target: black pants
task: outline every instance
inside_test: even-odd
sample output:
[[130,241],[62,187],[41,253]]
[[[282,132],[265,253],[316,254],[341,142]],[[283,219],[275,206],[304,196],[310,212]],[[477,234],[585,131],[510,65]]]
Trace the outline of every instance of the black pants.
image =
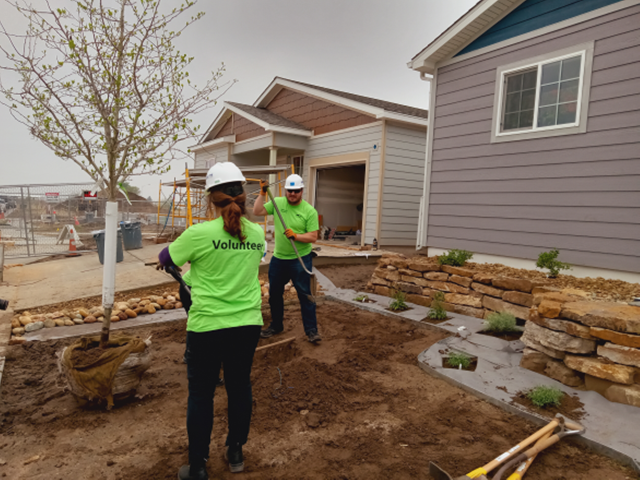
[[250,376],[254,353],[258,342],[261,326],[244,326],[200,333],[187,331],[187,369],[189,384],[189,392],[187,416],[187,427],[189,442],[189,464],[196,467],[204,466],[209,456],[210,439],[213,425],[213,398],[221,366],[224,365],[224,377],[228,400],[228,417],[229,429],[226,445],[246,444],[249,432],[252,409],[252,391]]

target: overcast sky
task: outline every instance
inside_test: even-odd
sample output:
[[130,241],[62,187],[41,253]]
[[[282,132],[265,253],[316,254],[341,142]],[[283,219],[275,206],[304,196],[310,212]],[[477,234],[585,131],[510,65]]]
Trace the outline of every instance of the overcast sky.
[[[196,57],[190,72],[193,79],[202,80],[223,62],[227,67],[225,80],[239,80],[221,100],[252,104],[273,79],[278,76],[421,108],[428,108],[428,84],[420,80],[418,73],[407,68],[407,62],[472,6],[477,0],[393,0],[235,0],[226,2],[202,0],[197,4],[198,10],[206,12],[204,18],[189,28],[180,40],[179,50]],[[29,135],[27,129],[12,118],[5,107],[0,106],[1,157],[0,164],[0,185],[87,181],[89,177],[70,161],[62,161]],[[143,195],[157,197],[159,176],[134,177],[132,183],[142,188]],[[16,14],[4,1],[0,1],[0,17],[7,28],[18,24]],[[205,130],[222,108],[220,103],[195,119]],[[163,181],[182,176],[184,162],[175,162],[170,173],[163,176]],[[165,3],[179,5],[179,0],[161,0]],[[59,0],[57,4],[68,5],[72,2]],[[32,0],[37,6],[42,0]]]

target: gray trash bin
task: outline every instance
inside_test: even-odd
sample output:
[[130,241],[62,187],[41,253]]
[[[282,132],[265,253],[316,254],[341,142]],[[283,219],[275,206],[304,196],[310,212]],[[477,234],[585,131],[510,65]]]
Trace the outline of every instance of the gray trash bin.
[[124,249],[127,250],[138,249],[142,248],[141,222],[121,222],[121,228],[123,233]]
[[[104,264],[104,256],[105,234],[105,230],[101,230],[92,232],[94,238],[96,242],[99,256],[99,260],[101,264]],[[117,263],[122,262],[124,258],[123,251],[123,237],[122,233],[120,229],[118,229],[117,236],[117,250],[116,261]]]

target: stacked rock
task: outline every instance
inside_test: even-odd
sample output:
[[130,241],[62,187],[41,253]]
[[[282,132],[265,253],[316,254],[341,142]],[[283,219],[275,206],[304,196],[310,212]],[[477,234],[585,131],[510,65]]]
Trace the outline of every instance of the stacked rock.
[[553,292],[549,292],[536,295],[521,339],[526,346],[521,362],[521,366],[553,378],[568,386],[581,387],[599,392],[611,401],[640,407],[640,308],[623,304],[587,301],[576,296]]
[[[102,306],[93,306],[95,307],[62,310],[50,313],[33,315],[28,311],[22,312],[13,317],[11,322],[12,328],[12,334],[16,337],[21,337],[26,333],[45,328],[80,325],[87,323],[94,323],[104,318],[104,311]],[[182,308],[178,292],[166,292],[162,295],[153,295],[142,298],[133,297],[123,302],[116,302],[112,311],[111,321],[116,322],[136,317],[141,314],[152,314],[159,310],[166,310],[178,308]]]
[[370,286],[376,294],[392,296],[395,289],[406,293],[408,302],[429,307],[436,292],[443,292],[445,297],[444,308],[448,311],[484,319],[491,312],[508,312],[525,321],[529,315],[529,309],[533,304],[534,294],[549,291],[545,280],[532,280],[502,277],[475,271],[465,268],[441,265],[428,258],[416,258],[408,259],[402,255],[385,254],[380,259],[371,279]]

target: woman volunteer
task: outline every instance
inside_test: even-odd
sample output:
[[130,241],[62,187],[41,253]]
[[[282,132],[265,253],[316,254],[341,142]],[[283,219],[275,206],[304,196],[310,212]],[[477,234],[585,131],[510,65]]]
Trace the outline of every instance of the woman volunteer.
[[250,377],[252,362],[263,322],[261,312],[261,291],[258,276],[258,269],[265,245],[265,237],[261,228],[244,217],[246,195],[242,186],[246,180],[237,166],[230,162],[215,164],[207,173],[205,187],[208,193],[208,212],[214,206],[222,216],[214,220],[191,226],[160,254],[159,259],[162,266],[179,265],[191,261],[192,304],[187,320],[187,368],[189,384],[187,427],[189,442],[189,464],[180,468],[178,478],[182,480],[207,480],[206,463],[208,459],[211,433],[213,424],[213,400],[216,382],[222,365],[228,398],[228,416],[229,430],[226,442],[226,455],[231,472],[241,472],[244,467],[242,445],[247,442],[252,410],[252,395]]

